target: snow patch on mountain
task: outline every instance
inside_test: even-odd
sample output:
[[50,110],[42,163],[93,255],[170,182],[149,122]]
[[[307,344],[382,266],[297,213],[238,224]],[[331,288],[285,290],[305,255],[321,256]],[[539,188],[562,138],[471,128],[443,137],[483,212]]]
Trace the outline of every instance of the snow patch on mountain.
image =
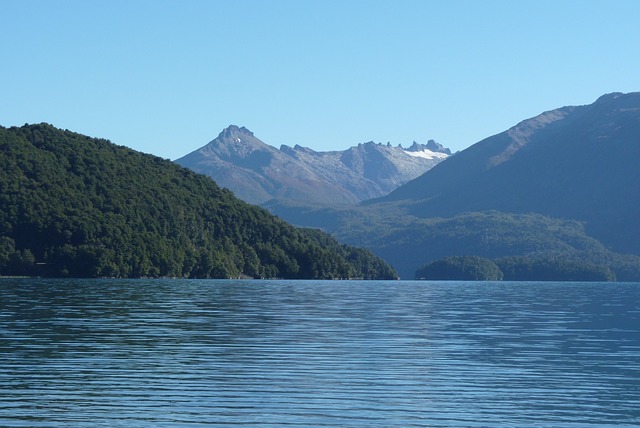
[[426,159],[430,160],[439,159],[443,160],[450,156],[449,154],[440,152],[434,152],[430,150],[425,150],[417,152],[412,151],[404,150],[405,153],[413,157],[417,157]]

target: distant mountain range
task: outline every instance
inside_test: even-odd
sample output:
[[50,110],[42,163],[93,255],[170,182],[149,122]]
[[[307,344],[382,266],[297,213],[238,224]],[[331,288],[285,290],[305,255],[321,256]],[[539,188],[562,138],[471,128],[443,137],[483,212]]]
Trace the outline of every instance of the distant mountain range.
[[601,97],[591,105],[565,107],[549,111],[524,121],[505,131],[481,141],[440,163],[419,177],[399,187],[386,196],[348,207],[337,207],[270,202],[264,206],[294,224],[323,228],[343,241],[365,246],[392,263],[404,278],[410,277],[420,264],[451,255],[471,255],[493,257],[550,255],[610,265],[619,278],[639,280],[636,256],[622,256],[621,252],[640,256],[640,93],[612,93]]
[[[564,107],[542,113],[454,155],[437,143],[415,144],[407,149],[368,142],[340,152],[317,152],[300,146],[275,148],[260,141],[248,129],[231,126],[210,143],[176,162],[212,177],[245,200],[258,203],[282,219],[306,229],[295,229],[262,209],[245,204],[207,178],[159,158],[42,124],[0,130],[0,275],[99,276],[279,277],[290,278],[392,278],[396,274],[381,258],[393,265],[401,278],[411,279],[422,265],[450,256],[480,256],[508,269],[514,278],[553,279],[560,268],[564,279],[576,278],[571,269],[603,273],[598,277],[640,282],[640,93],[604,95],[590,105]],[[365,247],[380,257],[367,252],[340,243]],[[329,231],[336,239],[311,228]]]
[[450,150],[431,140],[426,144],[413,143],[409,148],[369,142],[355,146],[343,151],[318,152],[298,145],[292,147],[283,145],[278,149],[263,142],[246,128],[232,125],[222,131],[218,137],[203,147],[177,160],[178,164],[211,177],[221,186],[232,190],[236,196],[250,203],[261,204],[273,199],[301,201],[307,203],[356,203],[364,200],[383,196],[400,186],[417,177],[451,155]]

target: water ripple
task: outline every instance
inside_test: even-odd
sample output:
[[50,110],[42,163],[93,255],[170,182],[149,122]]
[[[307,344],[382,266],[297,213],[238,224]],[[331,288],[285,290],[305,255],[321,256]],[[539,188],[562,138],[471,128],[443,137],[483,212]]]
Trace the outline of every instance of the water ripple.
[[12,427],[105,426],[145,427],[249,426],[272,427],[349,427],[550,426],[640,426],[640,284],[442,283],[406,282],[318,282],[141,280],[123,281],[1,280],[0,285],[0,426]]

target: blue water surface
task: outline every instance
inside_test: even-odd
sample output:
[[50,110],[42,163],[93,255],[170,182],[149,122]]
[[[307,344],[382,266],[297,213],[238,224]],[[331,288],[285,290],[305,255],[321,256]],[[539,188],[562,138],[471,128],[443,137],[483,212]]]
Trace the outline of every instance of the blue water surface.
[[292,427],[525,427],[640,426],[640,283],[565,283],[439,282],[164,280],[78,280],[0,279],[0,427],[176,427],[223,426]]

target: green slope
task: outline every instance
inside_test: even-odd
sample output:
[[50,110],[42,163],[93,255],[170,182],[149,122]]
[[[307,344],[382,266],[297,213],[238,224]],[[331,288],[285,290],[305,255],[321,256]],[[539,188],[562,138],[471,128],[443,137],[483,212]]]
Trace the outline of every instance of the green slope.
[[584,222],[555,218],[533,213],[520,214],[495,211],[469,212],[450,217],[419,218],[411,214],[411,205],[394,203],[372,205],[332,207],[323,206],[271,204],[268,209],[295,224],[319,228],[331,233],[342,242],[367,248],[393,265],[402,279],[413,279],[418,268],[423,265],[450,256],[480,256],[492,259],[499,259],[512,256],[523,257],[523,264],[551,258],[567,262],[578,262],[590,265],[604,266],[610,269],[618,281],[640,281],[640,255],[614,253],[601,242],[588,234]]
[[196,174],[169,161],[112,144],[106,140],[91,138],[45,124],[0,129],[0,275],[30,275],[94,277],[105,276],[124,277],[161,276],[226,278],[238,276],[296,278],[395,278],[395,273],[389,265],[366,251],[341,245],[335,239],[315,231],[297,229],[260,208],[244,203],[206,177]]

